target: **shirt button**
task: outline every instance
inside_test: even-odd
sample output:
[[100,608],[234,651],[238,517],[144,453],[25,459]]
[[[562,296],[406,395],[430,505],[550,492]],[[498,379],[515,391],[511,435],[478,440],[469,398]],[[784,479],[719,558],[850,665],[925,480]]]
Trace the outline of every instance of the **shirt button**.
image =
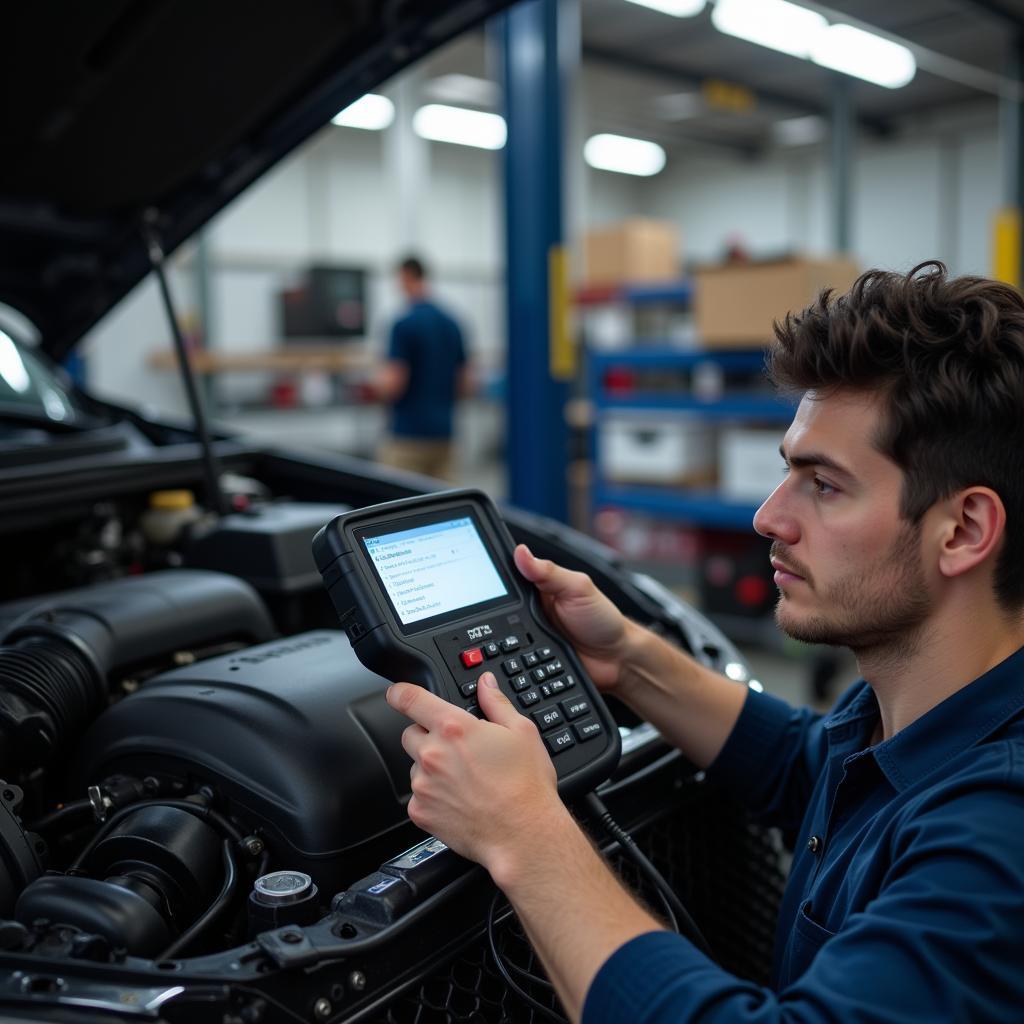
[[807,842],[807,849],[813,854],[817,854],[820,850],[822,845],[822,841],[818,835],[812,835]]

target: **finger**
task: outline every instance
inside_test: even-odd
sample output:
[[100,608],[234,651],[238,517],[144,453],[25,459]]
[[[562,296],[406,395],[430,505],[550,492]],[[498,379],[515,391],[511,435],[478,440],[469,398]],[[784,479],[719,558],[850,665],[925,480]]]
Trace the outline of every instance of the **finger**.
[[586,574],[569,570],[548,559],[538,559],[525,544],[519,544],[513,554],[515,563],[520,572],[544,594],[554,598],[573,598],[585,596],[593,587],[593,583]]
[[418,760],[420,750],[424,741],[430,734],[425,729],[417,724],[413,724],[406,728],[401,735],[401,744],[406,753],[415,760]]
[[475,721],[467,712],[419,686],[407,683],[396,683],[388,688],[386,695],[387,703],[394,709],[405,715],[428,730],[442,729],[444,725],[463,718]]
[[514,548],[513,558],[516,565],[521,574],[532,582],[537,583],[542,575],[541,561],[532,552],[526,544],[519,544]]
[[498,687],[497,681],[493,673],[485,672],[480,677],[477,692],[477,698],[480,706],[489,721],[508,727],[517,724],[522,721],[523,717]]

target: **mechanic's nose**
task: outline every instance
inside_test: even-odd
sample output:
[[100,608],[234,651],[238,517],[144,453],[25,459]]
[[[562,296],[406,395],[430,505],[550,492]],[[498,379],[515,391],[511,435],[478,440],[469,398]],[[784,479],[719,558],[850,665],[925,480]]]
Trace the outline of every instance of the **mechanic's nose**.
[[756,532],[765,537],[792,545],[799,539],[799,532],[795,519],[787,509],[786,490],[787,480],[783,480],[768,497],[754,515],[753,526]]

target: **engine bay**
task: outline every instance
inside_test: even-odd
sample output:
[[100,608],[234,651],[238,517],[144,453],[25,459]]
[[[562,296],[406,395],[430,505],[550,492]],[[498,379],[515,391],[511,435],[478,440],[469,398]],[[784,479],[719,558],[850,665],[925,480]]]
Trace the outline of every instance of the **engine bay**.
[[[347,1019],[372,992],[352,964],[368,954],[389,965],[376,984],[394,988],[399,977],[427,970],[439,953],[479,931],[492,890],[479,871],[420,832],[407,820],[408,762],[399,741],[406,722],[383,701],[387,681],[360,665],[339,628],[309,553],[311,536],[337,511],[402,495],[404,481],[373,480],[348,464],[250,452],[227,458],[226,490],[234,512],[212,518],[180,493],[196,485],[192,472],[158,474],[161,488],[139,490],[139,472],[102,473],[68,493],[65,505],[41,508],[32,527],[7,534],[11,567],[0,608],[0,954],[26,1021],[34,1010],[149,999],[150,1017],[194,1019],[211,980],[225,986],[205,1020],[227,1020],[240,1006],[309,1005],[308,973],[324,970],[339,980],[313,987],[334,1008],[320,1019]],[[508,525],[540,554],[588,571],[621,607],[718,668],[744,669],[737,651],[710,623],[653,581],[625,571],[607,550],[559,525],[511,510]],[[611,784],[638,820],[661,813],[665,795],[650,777],[655,768],[671,776],[670,791],[701,784],[647,725],[617,707],[624,758]]]

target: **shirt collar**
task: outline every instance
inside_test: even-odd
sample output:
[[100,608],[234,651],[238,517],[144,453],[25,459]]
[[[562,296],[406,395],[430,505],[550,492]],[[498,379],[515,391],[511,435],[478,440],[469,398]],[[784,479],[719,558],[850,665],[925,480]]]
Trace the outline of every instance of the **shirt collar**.
[[[946,699],[894,736],[880,744],[873,751],[877,763],[896,790],[901,792],[918,780],[984,739],[1024,708],[1024,647]],[[864,689],[871,697],[877,715],[877,705],[869,688]],[[862,693],[854,704],[861,704]]]

